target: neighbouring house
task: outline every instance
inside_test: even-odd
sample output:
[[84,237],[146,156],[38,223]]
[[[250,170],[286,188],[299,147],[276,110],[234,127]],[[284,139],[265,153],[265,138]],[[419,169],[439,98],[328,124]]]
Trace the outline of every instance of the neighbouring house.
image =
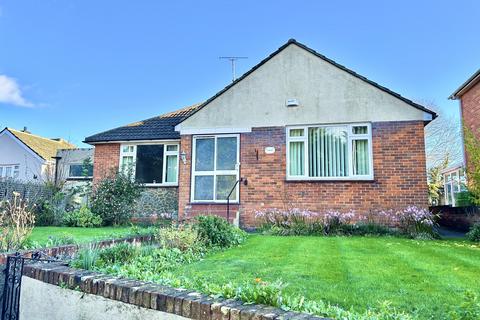
[[[472,131],[475,136],[480,140],[480,68],[465,82],[454,92],[450,95],[449,99],[460,101],[460,110],[462,125]],[[469,156],[464,144],[464,162],[462,165],[463,169],[468,167]]]
[[64,140],[59,138],[53,139],[47,138],[32,134],[25,128],[21,131],[10,128],[4,128],[0,133],[0,179],[13,178],[23,182],[36,182],[40,183],[47,182],[54,182],[55,166],[55,158],[58,150],[75,148],[75,146]]
[[88,185],[93,180],[93,162],[94,152],[93,148],[79,148],[75,149],[62,149],[57,151],[57,166],[56,179],[57,185],[61,185],[66,190],[71,190],[75,188],[84,187]]
[[239,222],[242,227],[255,226],[255,211],[273,208],[301,208],[319,212],[327,210],[354,211],[363,214],[373,213],[378,210],[414,205],[427,208],[428,204],[424,140],[424,126],[437,116],[434,112],[356,73],[294,40],[289,41],[242,76],[203,103],[174,112],[87,137],[84,141],[95,146],[94,169],[94,182],[109,173],[133,165],[136,179],[150,188],[171,188],[178,197],[178,215],[183,220],[199,214],[215,214],[226,216],[228,196],[233,189],[229,199],[230,219]]
[[463,163],[458,163],[452,165],[448,167],[442,171],[444,188],[444,205],[457,206],[457,198],[460,193],[467,191],[465,168]]

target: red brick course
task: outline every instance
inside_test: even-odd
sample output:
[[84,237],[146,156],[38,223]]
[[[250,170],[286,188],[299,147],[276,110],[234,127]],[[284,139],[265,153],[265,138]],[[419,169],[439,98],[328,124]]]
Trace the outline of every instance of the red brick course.
[[93,182],[95,183],[99,181],[103,178],[113,173],[114,172],[118,171],[119,166],[120,148],[120,144],[111,143],[113,144],[99,144],[95,145],[94,156],[94,163]]
[[[426,208],[428,204],[428,191],[426,179],[424,136],[424,125],[422,121],[372,123],[374,172],[374,181],[286,181],[286,156],[285,127],[254,128],[251,133],[241,133],[240,148],[241,176],[248,179],[248,186],[240,186],[240,204],[231,211],[239,210],[241,226],[247,227],[255,225],[254,211],[266,208],[286,208],[297,207],[319,212],[331,209],[346,211],[351,209],[363,214],[382,209],[398,208],[413,205]],[[181,136],[181,150],[187,153],[187,164],[180,164],[179,189],[179,218],[187,218],[200,214],[212,213],[224,216],[226,211],[225,205],[199,205],[190,203],[191,150],[192,142],[191,136]],[[274,146],[277,151],[273,154],[264,154],[264,148]]]

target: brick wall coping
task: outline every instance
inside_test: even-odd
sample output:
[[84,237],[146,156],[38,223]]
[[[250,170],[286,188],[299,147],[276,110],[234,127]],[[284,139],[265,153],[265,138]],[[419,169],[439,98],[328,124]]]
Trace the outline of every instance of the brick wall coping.
[[[87,244],[70,244],[54,247],[40,248],[28,250],[24,250],[18,251],[22,256],[28,258],[32,256],[35,252],[40,252],[44,255],[51,257],[62,256],[70,256],[78,251],[81,247]],[[89,243],[99,248],[102,248],[111,246],[114,244],[126,242],[131,243],[143,242],[147,242],[153,240],[153,235],[140,235],[139,236],[127,237],[111,239],[107,239]],[[9,252],[5,253],[0,253],[0,264],[5,264],[8,256],[16,254],[13,252]]]
[[261,305],[245,304],[239,301],[231,299],[216,299],[194,291],[184,289],[172,288],[149,282],[120,278],[96,272],[71,268],[61,263],[34,263],[23,267],[23,275],[49,284],[80,291],[86,293],[100,296],[145,308],[162,311],[192,319],[205,320],[280,320],[285,319],[324,320],[328,319],[302,313],[284,311],[278,308]]

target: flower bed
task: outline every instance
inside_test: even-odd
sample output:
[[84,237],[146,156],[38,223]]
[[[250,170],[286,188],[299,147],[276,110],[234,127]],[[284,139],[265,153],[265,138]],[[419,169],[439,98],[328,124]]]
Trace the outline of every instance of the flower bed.
[[382,210],[368,215],[363,215],[357,214],[352,210],[345,212],[330,210],[320,213],[296,208],[284,210],[276,209],[270,209],[256,212],[256,218],[262,226],[261,229],[267,233],[279,235],[400,235],[418,238],[431,239],[437,237],[434,227],[436,215],[425,209],[412,206],[401,209]]

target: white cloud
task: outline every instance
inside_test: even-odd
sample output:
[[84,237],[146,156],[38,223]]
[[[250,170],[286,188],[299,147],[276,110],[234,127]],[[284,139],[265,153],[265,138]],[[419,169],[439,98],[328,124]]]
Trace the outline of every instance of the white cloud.
[[13,105],[25,107],[34,107],[33,103],[30,102],[24,98],[21,90],[16,80],[5,75],[0,75],[0,103],[12,104]]

